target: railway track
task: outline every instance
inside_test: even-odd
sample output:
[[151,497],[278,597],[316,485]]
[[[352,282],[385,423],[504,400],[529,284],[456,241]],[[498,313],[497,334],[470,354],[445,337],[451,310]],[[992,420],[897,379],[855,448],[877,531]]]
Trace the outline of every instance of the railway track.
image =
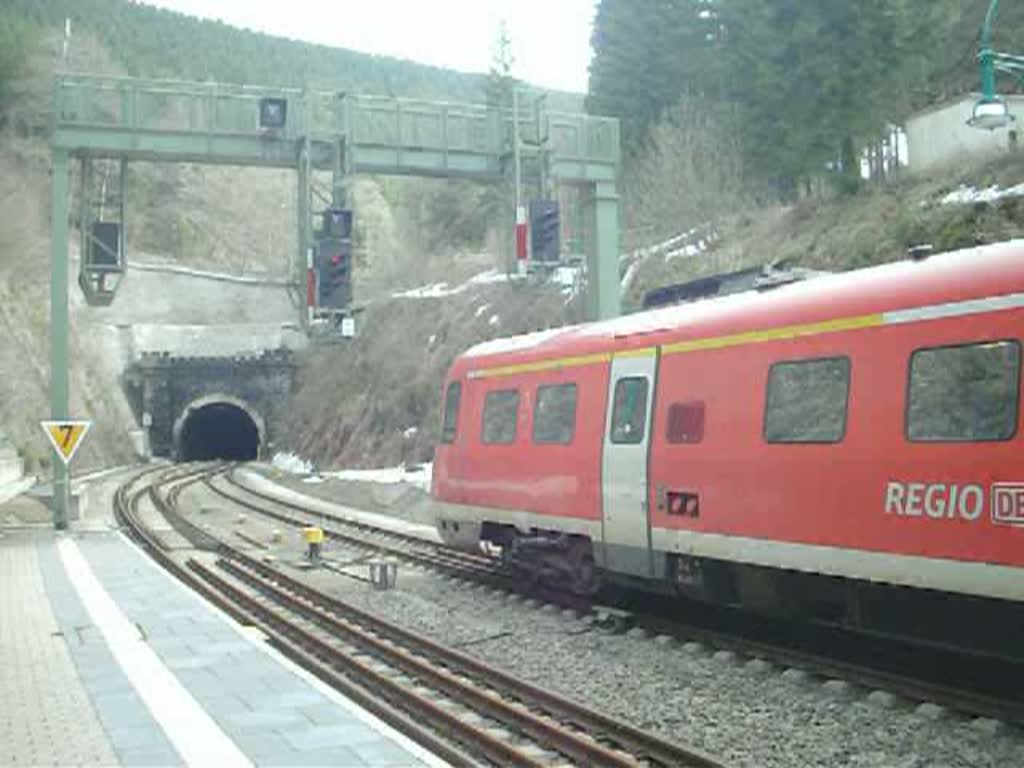
[[[227,470],[203,478],[208,489],[225,500],[261,515],[293,527],[315,524],[323,528],[326,537],[365,551],[378,553],[439,572],[452,577],[486,585],[493,588],[520,593],[533,599],[554,604],[561,608],[584,612],[590,611],[591,600],[542,583],[526,583],[520,574],[507,572],[501,558],[482,554],[476,554],[425,540],[415,536],[377,527],[320,511],[313,511],[295,503],[253,490],[239,484]],[[218,480],[228,485],[230,491],[217,484]]]
[[205,484],[213,493],[232,503],[290,526],[320,525],[327,537],[351,546],[379,551],[393,557],[460,576],[492,576],[500,565],[500,559],[482,554],[478,555],[427,541],[418,537],[357,522],[329,513],[307,509],[298,504],[250,489],[237,483],[229,473],[221,473],[218,478],[230,487],[230,491],[217,485],[213,476],[205,478]]
[[[703,623],[667,618],[665,614],[639,611],[631,617],[637,626],[652,634],[668,634],[681,642],[696,643],[712,652],[727,651],[742,659],[759,659],[780,671],[796,670],[823,681],[840,681],[851,686],[850,696],[859,688],[864,692],[883,691],[908,702],[927,703],[968,716],[1024,725],[1024,700],[1016,682],[1024,672],[1022,665],[999,667],[988,659],[973,659],[949,653],[934,654],[930,650],[873,637],[869,645],[860,644],[864,637],[842,631],[827,633],[836,639],[822,651],[823,639],[810,643],[797,631],[790,631],[786,640],[770,641],[757,638],[758,617],[742,616],[742,629],[710,629],[715,619]],[[907,655],[916,653],[922,656],[911,661]],[[814,649],[805,648],[809,643],[818,647]],[[869,657],[868,663],[856,659]]]
[[[636,613],[637,623],[653,633],[666,632],[682,640],[697,641],[713,651],[726,650],[746,658],[766,660],[780,669],[793,668],[815,678],[844,681],[854,688],[883,691],[911,702],[928,702],[965,715],[988,718],[1020,725],[1024,723],[1024,708],[1019,695],[995,695],[971,684],[969,671],[962,675],[963,685],[954,685],[901,671],[899,661],[878,664],[884,656],[906,651],[880,642],[874,647],[876,656],[870,663],[849,660],[850,639],[842,635],[825,651],[810,651],[798,646],[792,634],[776,639],[753,638],[747,627],[714,628],[712,623],[679,621],[677,609],[675,616],[666,619],[666,613]],[[492,570],[475,567],[480,561],[470,554],[474,567],[466,567],[430,550],[435,546],[414,537],[392,536],[392,532],[339,519],[337,523],[342,530],[333,532],[339,539],[355,546],[377,549],[455,577],[513,591],[522,591],[521,585],[510,585]],[[258,501],[242,498],[241,494],[222,492],[220,496],[289,525],[306,525],[325,516],[290,503],[285,504],[265,494],[252,494]],[[186,474],[175,479],[167,499],[174,503],[184,486],[224,474],[224,467]],[[296,511],[298,516],[267,508],[274,503]],[[171,502],[166,513],[172,521],[176,513]],[[945,665],[955,664],[957,659],[946,657]],[[199,530],[197,536],[208,535]]]
[[[516,678],[467,655],[439,645],[315,589],[194,526],[175,507],[182,488],[221,470],[204,467],[138,477],[118,490],[115,500],[117,515],[128,530],[162,565],[238,620],[261,629],[277,647],[350,697],[454,765],[569,766],[694,766],[722,768],[723,764],[699,751],[667,741]],[[143,524],[137,508],[147,496],[181,534],[196,536],[200,550],[192,554],[171,550]]]
[[[748,616],[724,629],[716,629],[714,619],[702,622],[680,620],[678,603],[670,608],[663,606],[658,613],[636,613],[637,622],[655,634],[664,632],[681,639],[699,642],[713,650],[729,651],[743,657],[768,661],[782,669],[793,668],[824,680],[840,680],[858,688],[883,691],[910,701],[931,703],[970,716],[989,718],[1024,725],[1024,702],[1011,684],[1001,684],[1024,673],[1020,664],[1010,676],[1002,675],[998,663],[971,659],[973,666],[966,666],[967,657],[878,637],[868,637],[845,630],[830,628],[826,639],[822,627],[806,628],[816,634],[816,642],[807,642],[787,624],[785,633],[775,639],[765,639],[759,618]],[[500,579],[493,570],[455,567],[446,564],[437,566],[439,570],[467,580],[521,592],[523,585]],[[578,600],[574,602],[560,593],[549,600],[585,612],[590,606]],[[262,502],[283,504],[270,495],[253,493]],[[367,535],[384,532],[363,524],[360,529]],[[942,681],[936,671],[946,672],[963,666],[957,675],[946,674]],[[628,597],[625,602],[611,601],[620,608],[632,609]],[[288,508],[301,512],[301,505],[287,503]],[[430,564],[416,556],[407,559],[424,564]],[[305,509],[307,517],[316,515]]]
[[749,659],[761,659],[780,669],[797,669],[824,680],[839,680],[866,691],[883,691],[911,702],[934,704],[969,716],[989,718],[1024,726],[1024,696],[1017,681],[1024,678],[1024,661],[1013,664],[1005,660],[957,654],[946,650],[912,645],[902,640],[854,633],[844,629],[811,625],[797,631],[787,624],[784,634],[776,622],[738,614],[722,629],[719,617],[707,618],[701,622],[667,618],[665,608],[654,612],[639,611],[635,616],[637,625],[653,633],[666,633],[683,641],[699,643],[711,649],[728,651]]

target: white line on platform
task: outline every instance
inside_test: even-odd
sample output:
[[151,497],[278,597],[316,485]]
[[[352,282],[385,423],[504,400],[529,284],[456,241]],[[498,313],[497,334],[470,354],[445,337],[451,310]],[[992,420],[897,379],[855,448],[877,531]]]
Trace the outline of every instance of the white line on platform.
[[[176,588],[200,601],[216,614],[241,637],[285,667],[336,704],[344,708],[365,724],[373,728],[383,736],[390,739],[428,768],[449,768],[449,764],[407,736],[357,704],[267,643],[266,637],[259,629],[242,625],[203,596],[176,579],[169,579]],[[165,573],[157,564],[128,537],[120,533],[122,541],[138,551],[148,566]]]
[[153,716],[186,764],[200,766],[249,766],[253,765],[234,742],[227,736],[141,638],[137,627],[129,621],[99,581],[74,540],[66,536],[58,540],[58,548],[64,567],[92,622],[100,631],[121,668]]

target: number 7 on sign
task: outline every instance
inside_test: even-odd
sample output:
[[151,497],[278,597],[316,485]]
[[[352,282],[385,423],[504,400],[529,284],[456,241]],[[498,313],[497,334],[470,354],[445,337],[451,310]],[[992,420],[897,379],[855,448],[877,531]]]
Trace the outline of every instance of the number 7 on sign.
[[70,462],[91,426],[91,422],[86,420],[69,420],[63,421],[52,420],[40,422],[42,427],[54,449],[65,464]]

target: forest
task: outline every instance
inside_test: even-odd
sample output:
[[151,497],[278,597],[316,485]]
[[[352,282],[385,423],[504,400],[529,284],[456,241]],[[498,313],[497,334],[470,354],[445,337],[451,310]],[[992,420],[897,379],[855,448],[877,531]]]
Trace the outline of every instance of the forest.
[[[385,56],[381,56],[276,37],[126,0],[4,0],[0,13],[0,28],[62,29],[65,19],[70,19],[73,33],[77,30],[91,33],[118,61],[128,75],[235,83],[342,88],[364,93],[456,101],[483,101],[487,80],[486,74],[469,74]],[[582,95],[546,90],[553,108],[575,112],[582,108]],[[4,54],[0,51],[0,82],[3,78]]]
[[[810,189],[825,176],[841,190],[855,191],[860,183],[860,152],[917,109],[978,87],[978,32],[990,0],[667,0],[599,0],[592,37],[593,55],[587,111],[621,118],[624,153],[642,169],[662,167],[663,162],[644,162],[644,155],[689,152],[726,168],[699,174],[711,188],[740,183],[757,197],[790,199]],[[995,48],[1019,52],[1024,50],[1024,4],[1003,2],[995,27]],[[1017,87],[1011,82],[999,82],[1003,91]]]

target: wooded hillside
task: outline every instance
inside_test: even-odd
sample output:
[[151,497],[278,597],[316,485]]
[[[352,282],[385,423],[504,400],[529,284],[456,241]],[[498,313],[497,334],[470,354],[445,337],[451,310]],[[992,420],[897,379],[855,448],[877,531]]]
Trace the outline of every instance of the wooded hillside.
[[[623,149],[632,158],[646,150],[654,125],[684,99],[691,107],[718,118],[726,135],[737,132],[745,176],[786,198],[831,169],[843,169],[849,177],[860,177],[860,150],[880,136],[888,124],[901,122],[914,110],[956,93],[979,88],[976,58],[978,30],[990,0],[817,0],[659,0],[639,3],[634,0],[599,0],[592,40],[594,52],[587,106],[592,112],[620,117],[623,122]],[[995,26],[995,48],[1019,52],[1024,49],[1024,5],[1004,3]],[[1014,82],[1000,80],[1001,91],[1016,89]]]
[[[17,16],[41,27],[62,28],[65,18],[72,19],[72,29],[88,32],[116,57],[128,75],[240,83],[341,88],[356,92],[445,100],[483,101],[487,75],[468,74],[403,60],[275,37],[125,0],[5,0],[0,11],[0,28]],[[548,90],[551,107],[568,111],[582,110],[582,95]]]

